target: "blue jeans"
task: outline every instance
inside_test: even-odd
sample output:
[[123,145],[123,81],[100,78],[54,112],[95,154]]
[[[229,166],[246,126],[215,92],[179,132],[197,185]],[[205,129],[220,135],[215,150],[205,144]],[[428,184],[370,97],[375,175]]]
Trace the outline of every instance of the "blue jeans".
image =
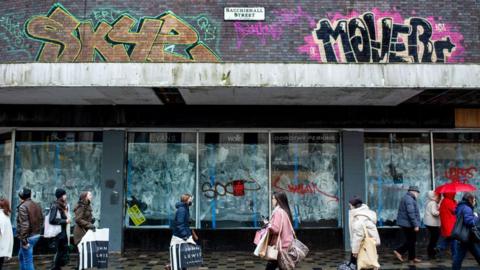
[[18,257],[19,259],[20,266],[20,270],[34,270],[33,257],[33,250],[40,237],[40,235],[34,235],[28,238],[29,247],[24,249],[22,245],[21,244]]
[[443,254],[445,250],[450,246],[451,256],[452,254],[452,260],[455,256],[455,255],[457,252],[458,245],[457,240],[454,239],[449,237],[447,238],[442,237],[438,244],[438,248]]
[[454,257],[453,256],[452,270],[460,270],[462,267],[462,263],[466,255],[467,251],[471,251],[470,252],[474,257],[479,265],[480,265],[480,244],[478,243],[471,242],[465,243],[461,243],[457,241],[457,251]]

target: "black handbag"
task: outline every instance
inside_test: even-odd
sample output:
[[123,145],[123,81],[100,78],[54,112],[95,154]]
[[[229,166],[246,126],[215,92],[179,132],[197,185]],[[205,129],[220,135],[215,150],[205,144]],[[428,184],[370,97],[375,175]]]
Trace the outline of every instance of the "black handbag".
[[470,236],[470,228],[467,227],[464,223],[463,216],[459,215],[457,215],[456,221],[453,229],[451,235],[452,238],[464,243],[468,243]]
[[478,225],[474,225],[471,229],[471,234],[472,240],[476,242],[480,242],[480,231],[478,227],[476,226]]

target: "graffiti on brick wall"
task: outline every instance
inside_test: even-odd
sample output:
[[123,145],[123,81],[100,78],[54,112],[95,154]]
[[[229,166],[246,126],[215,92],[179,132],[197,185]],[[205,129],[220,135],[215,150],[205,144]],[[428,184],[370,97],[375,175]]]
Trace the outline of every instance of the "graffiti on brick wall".
[[272,11],[274,18],[272,23],[257,22],[253,23],[247,22],[234,22],[234,27],[237,39],[236,44],[236,49],[241,49],[246,39],[249,38],[254,41],[255,46],[258,39],[262,45],[266,45],[268,39],[274,41],[279,40],[286,31],[288,33],[287,27],[291,27],[296,25],[303,20],[307,21],[312,28],[316,25],[314,18],[309,14],[303,10],[301,6],[299,6],[295,9],[280,9]]
[[[172,12],[168,11],[157,17],[144,17],[137,19],[128,14],[123,14],[117,17],[110,23],[105,20],[114,16],[112,13],[102,12],[95,15],[99,21],[95,26],[91,20],[83,21],[79,20],[60,4],[55,4],[46,16],[34,16],[25,23],[25,31],[29,37],[42,42],[42,45],[37,56],[37,61],[46,62],[92,62],[96,61],[115,62],[215,62],[219,61],[219,57],[203,42],[199,40],[199,34],[195,28]],[[167,48],[177,45],[186,48],[180,53]]]
[[387,63],[392,62],[423,63],[430,62],[464,62],[462,57],[464,50],[462,46],[463,37],[454,26],[444,23],[437,23],[436,19],[432,17],[425,18],[417,17],[410,17],[404,20],[399,13],[382,12],[375,8],[373,11],[362,14],[354,12],[346,16],[337,13],[326,19],[319,20],[311,35],[304,37],[305,44],[297,49],[301,53],[308,54],[310,59],[322,62],[340,62],[344,63],[371,62]]
[[26,38],[23,31],[20,23],[12,16],[0,16],[0,40],[6,44],[6,51],[9,53],[18,53],[24,55],[31,59],[31,54],[27,46],[26,42]]

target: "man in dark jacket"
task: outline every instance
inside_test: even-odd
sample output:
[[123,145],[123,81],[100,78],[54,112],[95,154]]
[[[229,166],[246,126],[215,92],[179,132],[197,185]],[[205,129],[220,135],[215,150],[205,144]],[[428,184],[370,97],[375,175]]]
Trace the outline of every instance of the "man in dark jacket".
[[406,195],[402,199],[400,203],[398,212],[397,221],[397,225],[401,227],[405,237],[405,241],[402,246],[394,250],[394,254],[399,260],[403,262],[403,254],[408,251],[408,259],[410,264],[415,264],[421,261],[416,257],[416,252],[415,248],[417,236],[421,222],[419,208],[417,203],[417,199],[420,194],[419,188],[415,186],[410,186]]
[[31,190],[25,187],[18,193],[21,201],[17,209],[17,236],[20,241],[20,248],[18,257],[19,259],[21,269],[34,270],[33,257],[33,249],[39,239],[44,219],[41,207],[36,203],[31,200]]
[[[480,220],[477,213],[474,212],[474,208],[476,204],[476,200],[475,196],[471,193],[465,193],[462,200],[458,205],[456,209],[456,213],[457,219],[463,218],[463,224],[469,228],[477,226]],[[459,241],[458,247],[456,252],[453,257],[452,270],[457,270],[461,269],[463,261],[466,255],[469,250],[476,260],[480,266],[480,244],[472,240],[465,243]]]

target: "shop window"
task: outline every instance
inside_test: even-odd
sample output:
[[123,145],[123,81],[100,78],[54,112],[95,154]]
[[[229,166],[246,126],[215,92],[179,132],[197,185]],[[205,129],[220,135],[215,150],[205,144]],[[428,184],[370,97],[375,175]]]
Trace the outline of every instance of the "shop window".
[[430,133],[365,133],[365,142],[366,174],[368,194],[368,203],[371,209],[377,212],[379,226],[395,226],[399,204],[401,199],[407,191],[410,185],[414,185],[419,187],[421,194],[418,200],[422,218],[423,216],[426,193],[432,189],[431,167]]
[[[196,133],[155,133],[137,132],[128,134],[127,192],[126,201],[127,206],[126,221],[127,226],[170,226],[173,220],[176,209],[175,205],[180,201],[180,196],[187,193],[195,196],[196,162]],[[195,220],[195,205],[190,208],[190,215],[193,221]]]
[[199,216],[202,228],[258,227],[262,226],[262,216],[268,216],[269,211],[268,166],[268,134],[264,133],[199,133],[199,191],[200,211]]
[[10,185],[11,173],[11,158],[12,146],[11,133],[0,133],[0,197],[8,198],[10,201],[10,193],[11,189]]
[[70,208],[70,213],[73,217],[73,208],[77,202],[82,191],[92,191],[94,198],[92,204],[94,216],[98,221],[101,217],[100,211],[101,197],[100,185],[101,179],[101,166],[103,149],[101,132],[35,132],[19,131],[16,135],[14,165],[14,189],[15,193],[13,197],[14,207],[19,204],[18,193],[25,185],[32,190],[32,199],[40,203],[43,208],[48,208],[56,199],[54,195],[56,188],[62,188],[66,190]]
[[[433,133],[434,145],[434,157],[435,179],[436,186],[455,181],[458,181],[474,185],[480,189],[480,133]],[[461,199],[460,194],[456,198]]]
[[340,158],[339,151],[339,139],[337,133],[273,133],[272,138],[272,190],[286,192],[292,213],[295,227],[336,227],[341,225],[341,211],[339,197],[340,192],[339,181],[339,162]]

